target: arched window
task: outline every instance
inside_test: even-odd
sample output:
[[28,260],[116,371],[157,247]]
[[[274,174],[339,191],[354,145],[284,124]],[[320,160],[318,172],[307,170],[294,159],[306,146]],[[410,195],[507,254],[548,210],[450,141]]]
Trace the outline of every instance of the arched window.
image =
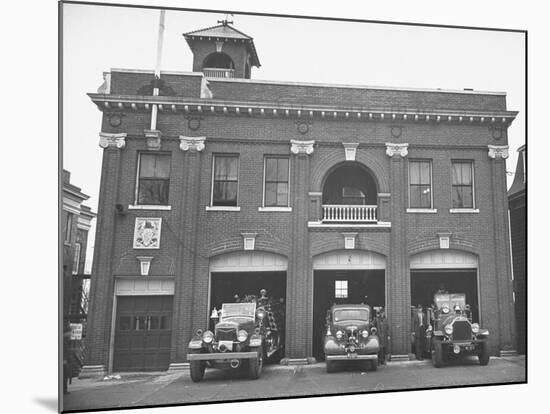
[[204,61],[203,65],[203,69],[206,68],[233,69],[234,69],[234,62],[227,54],[218,52],[208,55]]

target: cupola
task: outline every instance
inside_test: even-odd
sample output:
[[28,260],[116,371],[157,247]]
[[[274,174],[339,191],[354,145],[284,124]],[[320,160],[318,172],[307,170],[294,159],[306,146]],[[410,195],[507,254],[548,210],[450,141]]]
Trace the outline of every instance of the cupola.
[[250,79],[252,66],[260,67],[260,62],[254,45],[253,38],[234,28],[229,21],[223,20],[219,25],[208,28],[198,30],[183,34],[193,54],[193,72],[203,72],[206,77],[225,78],[239,78]]

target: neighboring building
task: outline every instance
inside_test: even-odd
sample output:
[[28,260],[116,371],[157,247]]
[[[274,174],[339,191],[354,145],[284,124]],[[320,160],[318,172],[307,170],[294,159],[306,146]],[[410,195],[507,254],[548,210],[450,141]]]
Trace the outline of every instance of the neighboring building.
[[527,230],[526,189],[526,146],[524,145],[518,149],[519,154],[513,183],[508,193],[512,254],[512,258],[514,282],[514,298],[517,333],[517,352],[523,354],[526,352],[527,340],[527,322],[526,318],[527,306],[527,293],[526,289],[527,283],[527,240],[526,242]]
[[[207,327],[212,308],[232,299],[234,294],[256,294],[265,287],[269,296],[283,300],[286,306],[285,353],[282,363],[306,363],[322,358],[322,329],[327,308],[334,302],[366,302],[386,308],[391,330],[391,353],[394,360],[410,354],[410,305],[431,305],[432,295],[442,283],[451,292],[464,292],[477,320],[490,331],[491,353],[514,350],[515,338],[506,190],[507,130],[517,113],[506,108],[506,93],[387,88],[251,80],[251,68],[260,65],[252,38],[225,24],[184,35],[194,54],[193,72],[162,72],[158,82],[151,71],[111,69],[98,93],[88,95],[102,112],[101,143],[103,158],[88,333],[87,358],[83,375],[98,375],[113,370],[180,369],[186,361],[187,344],[195,329]],[[159,87],[160,96],[152,96],[153,87]]]
[[86,255],[88,239],[88,233],[91,227],[91,223],[96,215],[90,208],[82,203],[90,198],[80,188],[70,183],[70,171],[62,170],[62,202],[63,206],[61,214],[63,250],[63,311],[64,319],[74,323],[84,323],[86,318],[87,297],[86,293],[88,282],[90,276],[85,274]]

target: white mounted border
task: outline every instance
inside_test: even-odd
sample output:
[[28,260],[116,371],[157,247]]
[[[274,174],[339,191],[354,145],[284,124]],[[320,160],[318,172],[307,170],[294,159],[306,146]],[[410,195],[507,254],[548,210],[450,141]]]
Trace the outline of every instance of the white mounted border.
[[159,249],[160,247],[161,228],[162,220],[161,218],[154,218],[136,217],[135,223],[134,234],[133,248],[138,249]]

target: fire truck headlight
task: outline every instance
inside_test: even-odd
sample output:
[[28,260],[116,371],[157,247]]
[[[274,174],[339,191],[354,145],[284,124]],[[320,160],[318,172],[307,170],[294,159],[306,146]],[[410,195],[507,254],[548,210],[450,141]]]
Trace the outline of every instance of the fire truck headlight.
[[339,329],[336,333],[336,337],[337,339],[341,339],[343,336],[343,332],[340,330]]
[[478,324],[477,323],[473,323],[471,327],[473,333],[475,334],[479,333],[479,329],[480,329]]
[[445,326],[444,330],[447,335],[451,335],[453,332],[453,328],[451,324]]
[[214,335],[211,331],[207,330],[208,331],[205,331],[202,337],[204,343],[209,344],[213,341]]

